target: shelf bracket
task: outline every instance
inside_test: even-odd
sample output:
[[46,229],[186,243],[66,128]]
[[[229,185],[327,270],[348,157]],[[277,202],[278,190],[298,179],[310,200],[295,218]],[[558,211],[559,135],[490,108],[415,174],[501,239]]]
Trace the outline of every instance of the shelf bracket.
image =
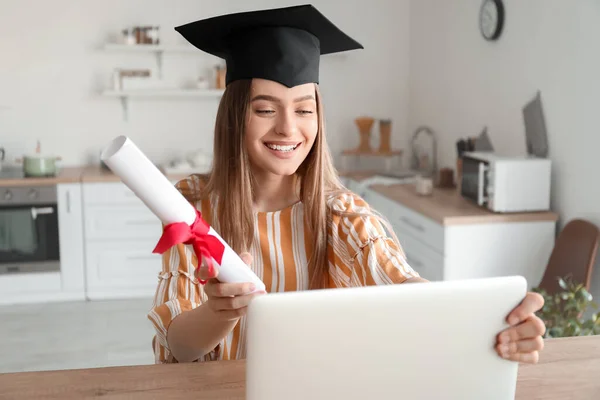
[[162,76],[163,58],[163,53],[165,53],[161,50],[155,52],[157,67],[158,78],[162,80]]
[[127,96],[121,96],[120,98],[123,114],[123,121],[127,122],[128,120],[128,100]]

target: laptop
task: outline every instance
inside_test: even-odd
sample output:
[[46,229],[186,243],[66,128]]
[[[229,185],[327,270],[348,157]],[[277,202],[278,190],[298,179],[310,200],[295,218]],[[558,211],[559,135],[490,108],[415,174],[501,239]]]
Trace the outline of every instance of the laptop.
[[463,280],[270,294],[254,299],[248,308],[246,400],[389,399],[471,399],[502,400],[515,399],[518,363],[502,359],[494,350],[497,334],[507,327],[506,316],[526,296],[527,284],[523,277],[512,276]]

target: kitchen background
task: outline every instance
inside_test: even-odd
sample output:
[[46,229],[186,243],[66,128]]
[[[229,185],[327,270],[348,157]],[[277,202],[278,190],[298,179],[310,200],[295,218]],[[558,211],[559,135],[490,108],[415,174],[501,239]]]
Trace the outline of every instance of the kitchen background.
[[[559,229],[569,220],[582,217],[600,226],[600,187],[596,175],[600,168],[597,150],[600,146],[600,115],[596,110],[600,64],[597,42],[600,35],[600,3],[594,0],[565,1],[561,0],[505,0],[506,18],[503,34],[497,43],[482,40],[477,21],[482,0],[344,0],[316,0],[311,3],[366,47],[362,50],[323,58],[321,64],[321,87],[325,103],[329,144],[340,166],[342,150],[358,145],[359,135],[353,119],[364,115],[392,120],[392,147],[404,149],[403,164],[408,167],[411,133],[425,124],[434,130],[438,144],[438,167],[456,167],[456,142],[460,137],[476,136],[485,126],[496,150],[510,154],[526,153],[522,108],[540,90],[543,99],[552,168],[552,210],[560,214]],[[151,53],[107,51],[104,44],[115,40],[123,28],[134,26],[160,26],[160,43],[169,46],[186,44],[172,28],[182,23],[223,13],[298,4],[290,1],[262,0],[245,1],[167,0],[92,1],[58,0],[0,0],[0,145],[6,149],[7,162],[34,150],[39,139],[43,153],[61,155],[63,166],[97,165],[100,148],[117,135],[126,134],[154,161],[161,165],[198,149],[211,152],[212,132],[219,96],[129,99],[126,120],[120,98],[101,95],[112,86],[111,79],[114,68],[148,68],[157,75],[157,61]],[[200,52],[164,54],[162,64],[163,80],[177,87],[193,87],[200,75],[214,83],[214,67],[220,61]],[[119,329],[129,318],[116,303],[95,303],[91,307],[113,316],[92,322],[94,329]],[[139,329],[139,346],[130,360],[151,359],[150,330]],[[2,307],[0,316],[22,314],[22,326],[36,326],[37,312]],[[79,323],[73,304],[65,304],[51,310],[39,305],[50,316],[73,313],[71,324]],[[591,293],[600,300],[600,267],[596,264]],[[145,317],[147,301],[133,302],[130,309]],[[8,331],[0,329],[2,338],[22,329],[17,323]],[[112,343],[112,352],[119,353],[117,333]],[[16,363],[2,368],[19,368]],[[116,360],[105,359],[107,366]]]
[[[60,0],[49,2],[31,0],[19,1],[2,0],[0,51],[4,54],[0,77],[0,122],[3,145],[11,155],[34,150],[36,139],[42,139],[42,151],[63,156],[63,165],[78,165],[98,159],[99,150],[117,134],[127,134],[152,160],[159,163],[182,155],[192,147],[212,150],[212,131],[219,98],[153,98],[132,100],[129,104],[128,122],[124,121],[119,99],[100,96],[100,92],[110,87],[113,67],[150,68],[156,76],[156,61],[151,53],[103,52],[103,46],[126,27],[136,25],[160,26],[160,42],[166,45],[188,44],[172,27],[191,21],[223,13],[296,4],[291,1],[227,1],[183,0],[175,2],[165,0],[91,1]],[[380,0],[365,13],[357,13],[367,3],[356,0],[341,2],[315,1],[316,7],[361,41],[366,50],[322,58],[320,76],[327,112],[327,124],[332,148],[338,152],[355,132],[352,119],[361,113],[394,120],[395,140],[401,140],[407,131],[409,14],[408,1]],[[193,86],[197,77],[203,75],[210,79],[218,59],[201,51],[183,54],[165,53],[163,61],[163,78],[178,86]]]

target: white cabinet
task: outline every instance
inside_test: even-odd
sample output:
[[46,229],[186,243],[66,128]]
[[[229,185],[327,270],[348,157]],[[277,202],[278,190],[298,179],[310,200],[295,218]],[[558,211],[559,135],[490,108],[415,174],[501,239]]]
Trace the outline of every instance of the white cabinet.
[[499,222],[491,218],[486,222],[444,225],[406,206],[370,189],[365,189],[363,196],[370,206],[385,216],[391,224],[407,256],[409,264],[427,280],[451,280],[513,275],[523,275],[527,280],[530,288],[539,284],[544,272],[554,244],[556,221],[542,220]]
[[71,184],[57,184],[59,235],[62,291],[78,294],[83,298],[84,292],[84,245],[81,184],[77,183]]
[[161,270],[161,256],[152,252],[162,232],[161,223],[135,195],[122,182],[83,183],[83,190],[85,226],[86,276],[87,298],[92,299],[150,297],[154,295],[158,280],[158,275]]

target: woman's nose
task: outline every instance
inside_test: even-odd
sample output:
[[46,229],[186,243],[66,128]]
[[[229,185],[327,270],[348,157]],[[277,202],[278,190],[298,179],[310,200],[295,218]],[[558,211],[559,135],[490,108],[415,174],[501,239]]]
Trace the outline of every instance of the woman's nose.
[[284,113],[280,113],[277,121],[276,128],[276,133],[285,136],[292,136],[296,133],[298,128],[295,118],[295,114],[292,112],[288,112]]

